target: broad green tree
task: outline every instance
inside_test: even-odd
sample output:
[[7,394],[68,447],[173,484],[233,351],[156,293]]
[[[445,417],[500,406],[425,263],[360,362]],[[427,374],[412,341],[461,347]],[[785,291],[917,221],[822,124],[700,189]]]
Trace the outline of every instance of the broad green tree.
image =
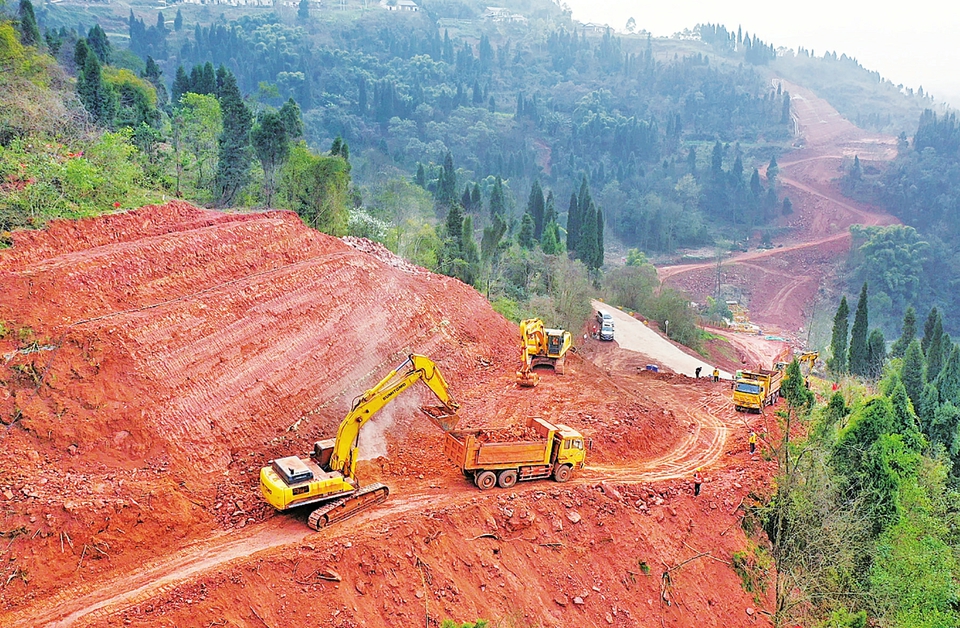
[[278,205],[294,210],[310,226],[322,232],[337,236],[346,235],[349,212],[350,163],[340,157],[319,156],[310,152],[303,141],[291,149],[290,156],[281,171],[278,189]]
[[252,129],[251,136],[252,144],[264,171],[264,199],[266,207],[271,207],[276,185],[277,173],[289,157],[290,147],[285,126],[280,114],[276,112],[266,112],[261,116],[258,124]]

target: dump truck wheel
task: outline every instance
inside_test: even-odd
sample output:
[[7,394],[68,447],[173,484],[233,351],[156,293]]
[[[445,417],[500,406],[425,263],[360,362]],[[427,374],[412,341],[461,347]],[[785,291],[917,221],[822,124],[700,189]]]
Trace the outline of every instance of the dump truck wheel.
[[502,471],[499,475],[497,483],[501,488],[508,489],[512,487],[517,483],[518,477],[517,470],[508,470]]
[[561,483],[566,482],[570,477],[572,473],[571,467],[567,465],[561,465],[555,469],[554,474],[554,481]]
[[475,485],[481,490],[487,490],[494,487],[497,483],[497,477],[495,473],[491,471],[483,471],[476,476]]

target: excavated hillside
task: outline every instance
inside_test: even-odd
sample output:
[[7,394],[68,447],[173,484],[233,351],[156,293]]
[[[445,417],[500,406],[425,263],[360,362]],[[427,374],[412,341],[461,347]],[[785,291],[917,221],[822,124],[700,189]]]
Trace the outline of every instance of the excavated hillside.
[[[519,332],[469,286],[410,265],[368,241],[335,239],[309,229],[291,212],[222,213],[175,202],[127,213],[53,224],[44,231],[14,233],[14,247],[0,252],[0,421],[0,625],[318,626],[437,625],[443,619],[491,618],[513,626],[607,625],[754,626],[769,599],[746,591],[731,566],[732,553],[753,547],[740,528],[741,506],[751,491],[763,492],[772,464],[744,453],[746,434],[766,419],[733,414],[726,385],[641,372],[626,353],[610,345],[569,357],[564,377],[547,372],[533,391],[515,386]],[[257,471],[275,457],[309,450],[314,440],[331,436],[354,399],[413,351],[435,359],[461,406],[462,426],[507,426],[537,414],[579,428],[593,442],[589,467],[566,485],[543,481],[480,494],[442,454],[442,432],[415,411],[430,393],[407,392],[368,425],[362,437],[361,480],[387,482],[392,494],[384,505],[318,533],[305,527],[305,514],[276,514],[258,497]],[[707,468],[706,494],[694,500],[688,477],[699,466]],[[755,564],[754,575],[769,578],[769,570]]]

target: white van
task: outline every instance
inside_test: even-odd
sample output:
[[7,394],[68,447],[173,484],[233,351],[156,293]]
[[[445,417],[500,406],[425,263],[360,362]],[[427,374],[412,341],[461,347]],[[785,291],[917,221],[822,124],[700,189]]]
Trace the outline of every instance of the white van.
[[609,341],[614,341],[614,322],[612,316],[607,312],[603,310],[598,310],[596,317],[599,333],[598,333],[600,340]]

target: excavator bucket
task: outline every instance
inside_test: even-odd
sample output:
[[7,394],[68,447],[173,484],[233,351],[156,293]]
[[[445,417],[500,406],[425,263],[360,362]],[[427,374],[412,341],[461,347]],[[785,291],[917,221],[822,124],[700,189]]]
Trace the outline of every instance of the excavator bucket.
[[539,375],[535,374],[532,370],[527,371],[517,371],[517,382],[520,387],[535,387],[539,382]]
[[422,406],[420,409],[432,422],[446,432],[453,430],[458,425],[460,418],[454,409],[441,405],[439,406]]

